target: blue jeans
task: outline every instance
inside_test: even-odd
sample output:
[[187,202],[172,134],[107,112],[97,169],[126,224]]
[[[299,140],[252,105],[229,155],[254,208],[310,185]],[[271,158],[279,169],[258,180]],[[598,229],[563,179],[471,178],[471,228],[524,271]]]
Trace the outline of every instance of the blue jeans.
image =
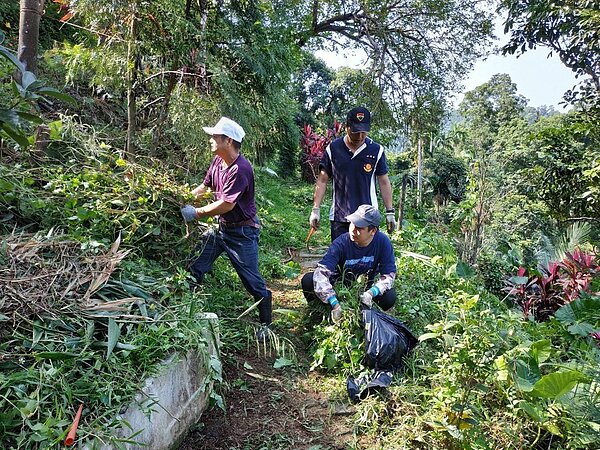
[[215,260],[225,251],[244,286],[256,301],[263,299],[258,308],[260,321],[268,325],[272,322],[271,313],[271,292],[267,289],[266,284],[259,271],[258,262],[258,248],[260,229],[252,226],[244,226],[232,228],[224,228],[220,225],[218,229],[210,228],[204,235],[191,256],[190,269],[198,283],[202,283],[205,274],[212,269]]

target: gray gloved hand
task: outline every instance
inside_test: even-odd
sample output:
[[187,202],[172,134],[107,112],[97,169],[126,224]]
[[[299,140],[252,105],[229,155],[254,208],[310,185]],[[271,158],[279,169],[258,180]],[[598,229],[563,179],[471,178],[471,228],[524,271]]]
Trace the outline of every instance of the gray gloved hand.
[[315,229],[319,227],[320,219],[320,208],[316,207],[313,207],[309,218],[309,225]]
[[339,323],[342,319],[342,315],[343,311],[341,305],[338,303],[331,311],[331,319],[335,325],[336,324]]
[[369,290],[367,291],[366,291],[360,295],[360,302],[369,307],[371,307],[373,303],[373,293]]
[[396,226],[395,211],[388,211],[390,212],[386,212],[386,220],[387,230],[388,234],[391,234],[396,228]]
[[185,222],[190,222],[195,220],[197,216],[196,208],[194,206],[190,205],[186,205],[180,209],[181,214]]

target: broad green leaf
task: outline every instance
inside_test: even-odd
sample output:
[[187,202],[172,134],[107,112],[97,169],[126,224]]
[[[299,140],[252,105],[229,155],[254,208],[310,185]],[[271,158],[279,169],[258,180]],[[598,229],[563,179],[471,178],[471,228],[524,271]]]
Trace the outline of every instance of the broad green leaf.
[[15,109],[8,109],[0,108],[0,123],[7,123],[14,127],[18,127],[20,124],[19,116]]
[[106,358],[108,360],[117,343],[120,336],[121,330],[120,325],[116,323],[116,322],[113,318],[109,318],[108,325],[108,340],[107,345],[108,343]]
[[535,405],[524,401],[521,401],[519,404],[520,408],[524,411],[533,419],[539,423],[543,423],[547,419],[543,416],[543,412],[537,409]]
[[277,369],[284,367],[293,365],[293,361],[290,360],[285,358],[277,358],[274,363],[273,366],[276,370]]
[[77,104],[76,100],[68,94],[61,92],[56,89],[49,87],[43,87],[36,90],[36,93],[46,96],[52,97],[65,102],[75,105]]
[[475,274],[475,272],[473,268],[468,264],[462,261],[458,261],[456,264],[456,273],[460,278],[467,279],[472,278]]
[[516,360],[515,365],[515,371],[513,375],[514,380],[519,389],[525,392],[529,392],[533,390],[535,383],[541,378],[541,374],[535,358],[530,357],[525,360],[521,359]]
[[6,47],[0,46],[0,56],[2,56],[5,58],[15,66],[20,72],[24,72],[26,70],[25,69],[23,65],[13,53],[9,51]]
[[587,421],[586,423],[591,429],[597,433],[600,433],[600,424],[595,422]]
[[26,70],[22,72],[22,76],[21,85],[22,86],[24,90],[28,90],[29,87],[36,81],[37,81],[37,77],[31,72]]
[[548,431],[557,436],[562,437],[563,437],[563,435],[560,430],[557,424],[553,423],[545,423],[544,426]]
[[12,139],[23,148],[29,147],[30,143],[25,134],[18,130],[5,123],[1,123],[2,130]]
[[545,375],[537,382],[535,384],[532,394],[539,397],[556,399],[567,393],[579,382],[589,382],[588,377],[579,371],[569,370],[570,371],[557,372]]
[[504,355],[500,355],[495,361],[495,365],[497,370],[497,379],[500,381],[504,381],[508,380],[508,366],[505,359]]
[[335,366],[337,362],[337,355],[334,353],[328,353],[325,357],[324,363],[325,362],[326,369],[333,369]]
[[39,124],[43,123],[43,119],[36,115],[21,111],[16,111],[16,114],[21,118],[29,122]]
[[509,282],[513,284],[518,285],[526,284],[528,280],[528,277],[524,277],[514,276],[509,278]]
[[573,335],[577,335],[585,337],[589,336],[592,333],[596,331],[596,327],[595,327],[588,323],[584,322],[580,323],[571,324],[567,329],[569,333]]
[[24,406],[20,407],[19,410],[23,418],[26,419],[32,415],[34,414],[38,407],[38,401],[34,399],[27,399],[27,401]]
[[225,409],[223,398],[213,390],[210,395],[210,398],[215,404],[217,406],[224,411]]
[[455,325],[459,324],[461,323],[457,320],[449,320],[444,324],[443,329],[445,331],[452,329]]
[[56,121],[50,122],[48,125],[50,129],[50,139],[54,141],[56,140],[60,140],[62,137],[62,133],[63,125],[62,121],[58,120]]
[[537,361],[538,365],[543,363],[550,357],[552,349],[550,341],[546,339],[540,340],[533,343],[530,348],[530,352]]
[[441,335],[438,333],[426,333],[418,337],[418,339],[421,343],[422,342],[426,340],[433,339],[438,337]]
[[211,369],[216,373],[221,373],[222,371],[222,365],[221,361],[217,358],[211,358],[210,363]]
[[36,345],[40,340],[42,336],[43,332],[42,327],[41,329],[40,324],[37,320],[33,327],[32,347],[35,347]]
[[594,296],[583,293],[579,298],[563,306],[556,311],[555,315],[556,319],[564,325],[570,325],[579,322],[587,322],[591,324],[600,322],[600,296]]

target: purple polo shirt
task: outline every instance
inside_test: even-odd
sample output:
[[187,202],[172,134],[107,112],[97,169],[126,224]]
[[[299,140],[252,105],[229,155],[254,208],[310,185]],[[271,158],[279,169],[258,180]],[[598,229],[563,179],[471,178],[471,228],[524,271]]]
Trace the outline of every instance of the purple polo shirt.
[[377,208],[378,204],[376,190],[376,178],[389,172],[383,148],[377,143],[368,137],[364,144],[353,153],[347,148],[343,136],[331,142],[324,153],[320,165],[320,169],[324,170],[332,180],[333,191],[332,196],[332,206],[330,211],[329,220],[340,222],[347,222],[345,217],[353,213],[361,204],[369,204]]
[[204,179],[203,184],[211,189],[215,194],[216,200],[222,200],[226,202],[235,204],[234,208],[230,211],[221,215],[221,221],[228,223],[234,223],[243,221],[254,218],[256,214],[254,176],[251,164],[240,154],[234,162],[228,167],[223,163],[223,159],[219,156],[215,156],[210,166]]

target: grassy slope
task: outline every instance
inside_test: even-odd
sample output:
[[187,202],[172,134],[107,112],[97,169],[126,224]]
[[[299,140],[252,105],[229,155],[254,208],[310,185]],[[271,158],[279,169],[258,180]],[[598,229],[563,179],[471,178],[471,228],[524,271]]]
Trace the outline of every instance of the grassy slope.
[[[597,408],[585,400],[587,394],[575,395],[565,402],[563,398],[533,395],[523,390],[521,367],[525,365],[540,376],[555,372],[566,364],[598,379],[598,371],[593,367],[600,354],[588,338],[572,338],[557,321],[541,324],[523,322],[520,315],[483,289],[479,279],[468,274],[459,277],[451,238],[444,229],[410,223],[403,231],[393,236],[399,271],[396,287],[400,295],[395,315],[407,323],[417,336],[427,333],[427,338],[412,355],[403,374],[399,374],[387,394],[361,402],[350,416],[333,418],[354,432],[353,438],[337,441],[341,448],[518,448],[538,443],[546,448],[561,448],[567,435],[571,446],[584,447],[598,421]],[[331,403],[346,402],[345,377],[361,368],[347,354],[360,348],[349,342],[356,332],[348,320],[342,327],[319,325],[310,333],[305,320],[306,310],[293,263],[286,266],[279,262],[287,259],[289,249],[302,250],[308,227],[306,223],[312,194],[312,186],[286,182],[258,172],[257,183],[259,209],[265,226],[261,239],[261,268],[270,286],[284,285],[275,300],[274,308],[286,308],[286,313],[275,313],[275,332],[280,342],[293,342],[298,356],[294,367],[280,369],[277,373],[297,388],[307,382]],[[250,304],[244,291],[228,264],[223,261],[207,286],[213,295],[209,307],[221,312],[223,317],[235,317]],[[255,351],[250,328],[242,321],[226,320],[223,325],[225,357],[237,358],[236,381],[244,380],[239,356]],[[314,362],[311,354],[321,346],[327,354],[336,354],[337,362],[329,371],[322,363],[315,373],[307,371]],[[328,233],[321,230],[314,238],[314,245],[327,245]],[[265,448],[296,448],[282,439]],[[345,292],[346,304],[354,304],[356,292]],[[532,360],[542,346],[547,359]],[[240,392],[230,385],[229,398],[236,398]],[[321,448],[330,448],[326,436],[322,434]],[[426,256],[421,258],[402,254],[406,250]],[[587,393],[590,385],[580,385],[581,393]],[[279,409],[273,408],[273,415],[282,414]],[[574,427],[583,420],[590,424]],[[289,441],[299,443],[292,436],[290,430]],[[268,362],[273,363],[277,356],[276,352]],[[286,273],[291,280],[282,283]]]
[[[229,448],[260,448],[259,442],[271,442],[263,448],[301,448],[308,443],[327,448],[513,448],[539,445],[550,448],[591,446],[599,422],[597,385],[585,382],[561,396],[528,388],[542,376],[569,368],[598,381],[599,352],[586,336],[573,336],[557,320],[542,324],[524,322],[498,299],[486,293],[477,278],[457,275],[452,238],[445,230],[414,222],[393,236],[399,270],[396,286],[400,297],[395,314],[408,324],[416,335],[428,333],[386,395],[362,401],[349,415],[329,416],[328,406],[312,413],[321,421],[303,423],[295,435],[286,425],[273,441],[272,430],[259,431],[250,437],[243,435]],[[184,230],[175,207],[180,187],[149,173],[132,185],[127,165],[111,159],[99,166],[103,176],[96,176],[95,161],[83,180],[78,171],[55,173],[46,168],[29,171],[30,178],[23,177],[15,165],[4,168],[3,202],[7,202],[24,224],[28,217],[44,219],[44,226],[67,222],[69,231],[80,236],[92,228],[110,235],[119,218],[126,217],[136,251],[122,271],[130,277],[153,276],[158,286],[170,286],[169,313],[176,316],[193,302],[197,307],[220,314],[225,367],[234,373],[222,390],[229,402],[244,395],[250,382],[244,360],[270,371],[283,383],[279,390],[264,381],[253,388],[257,396],[245,409],[268,396],[268,406],[256,421],[297,414],[289,419],[296,424],[312,404],[346,403],[345,378],[361,368],[348,355],[360,350],[360,340],[352,341],[357,332],[349,319],[341,328],[320,324],[311,331],[307,325],[305,303],[297,285],[301,269],[298,251],[304,249],[312,191],[310,185],[281,180],[257,169],[257,201],[264,228],[261,236],[260,267],[275,295],[275,335],[266,357],[256,360],[257,349],[252,337],[255,310],[240,320],[236,318],[252,303],[230,265],[221,257],[199,296],[189,290],[183,260],[197,235],[185,241],[180,237]],[[62,395],[33,404],[14,383],[22,378],[28,386],[27,395],[36,395],[34,380],[42,376],[31,371],[7,381],[10,393],[23,397],[18,401],[32,410],[22,432],[45,422],[34,434],[38,438],[57,439],[65,428],[70,400]],[[177,336],[188,336],[185,342],[194,343],[193,322],[182,333],[166,325],[147,335],[139,326],[123,339],[141,346],[161,338],[161,354],[169,350],[168,336],[177,347]],[[122,365],[129,371],[128,352],[117,352],[104,364],[102,352],[90,355],[90,366]],[[322,365],[310,373],[313,352],[321,348],[337,358],[328,371]],[[146,263],[139,256],[156,254],[156,249],[169,250],[161,265]],[[52,422],[39,409],[49,403],[60,404],[60,416]],[[35,370],[57,369],[69,374],[69,365],[39,360]],[[112,205],[104,213],[90,216],[87,200],[95,199],[95,205]],[[328,232],[322,229],[311,239],[311,248],[328,243]],[[104,413],[118,408],[118,400],[125,400],[126,386],[108,391],[120,393]],[[98,406],[107,399],[92,383],[84,389],[86,395],[97,395]],[[66,352],[71,350],[56,344],[49,335],[47,351]],[[167,203],[152,193],[170,184]],[[18,423],[21,411],[5,404],[13,422]],[[356,300],[356,291],[342,293],[349,306]],[[17,339],[25,343],[32,330],[20,329]],[[60,379],[67,388],[73,382],[71,374]],[[56,179],[53,192],[44,188],[50,179]],[[160,355],[136,355],[146,362]],[[302,433],[306,430],[319,430],[314,438]],[[78,330],[84,330],[87,324],[76,318]],[[123,199],[123,207],[112,203],[116,196]],[[423,258],[401,253],[406,250],[420,254]],[[119,378],[132,376],[125,370]],[[138,207],[129,208],[134,198]],[[81,426],[98,426],[102,421]],[[241,419],[240,426],[252,427]],[[140,167],[134,173],[145,173]]]

